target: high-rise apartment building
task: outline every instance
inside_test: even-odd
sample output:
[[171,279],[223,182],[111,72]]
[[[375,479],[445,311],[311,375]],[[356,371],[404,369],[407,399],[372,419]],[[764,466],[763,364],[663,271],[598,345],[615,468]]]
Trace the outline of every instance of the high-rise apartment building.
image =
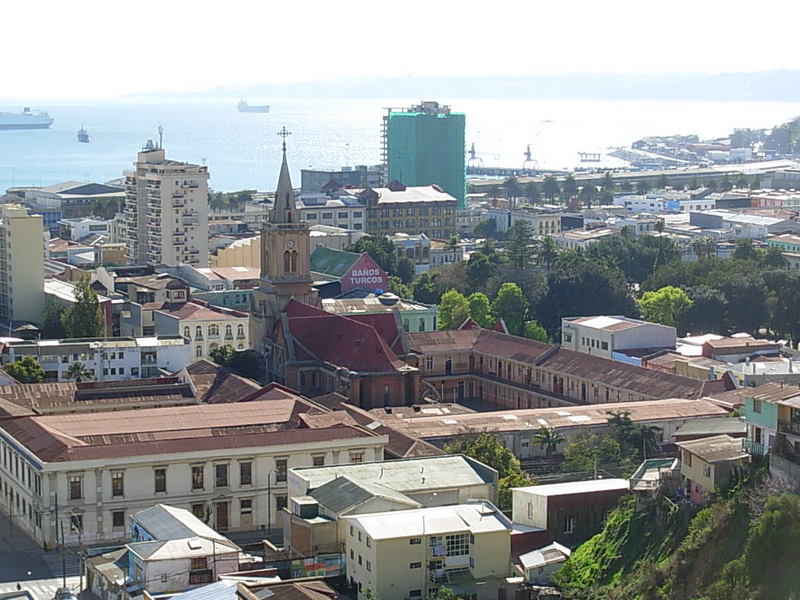
[[465,114],[452,112],[450,107],[427,101],[413,107],[402,109],[389,109],[384,117],[383,155],[389,182],[396,180],[409,187],[436,185],[458,200],[458,208],[466,208],[465,155]]
[[0,205],[0,318],[38,322],[42,321],[44,308],[44,291],[43,287],[44,275],[43,224],[42,215],[29,215],[27,209],[19,204]]
[[208,167],[165,159],[165,149],[149,140],[134,164],[135,170],[126,172],[126,198],[123,212],[124,232],[128,262],[135,264],[162,264],[172,266],[187,264],[205,268],[208,263]]

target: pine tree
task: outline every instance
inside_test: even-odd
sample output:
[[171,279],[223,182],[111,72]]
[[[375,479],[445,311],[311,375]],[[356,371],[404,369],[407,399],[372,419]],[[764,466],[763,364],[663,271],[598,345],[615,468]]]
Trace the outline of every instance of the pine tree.
[[89,277],[84,275],[77,283],[75,289],[75,301],[62,314],[61,319],[67,338],[90,338],[103,337],[105,333],[105,321],[99,303],[97,295],[91,287]]

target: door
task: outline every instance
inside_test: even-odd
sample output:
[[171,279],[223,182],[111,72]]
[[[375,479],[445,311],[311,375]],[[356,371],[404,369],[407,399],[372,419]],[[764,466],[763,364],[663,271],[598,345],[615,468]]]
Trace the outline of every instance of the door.
[[457,396],[458,401],[463,401],[465,398],[465,388],[464,381],[459,381],[458,384],[458,398]]
[[229,511],[228,513],[229,506],[229,502],[217,502],[216,505],[216,529],[219,531],[226,531],[229,525],[228,520]]

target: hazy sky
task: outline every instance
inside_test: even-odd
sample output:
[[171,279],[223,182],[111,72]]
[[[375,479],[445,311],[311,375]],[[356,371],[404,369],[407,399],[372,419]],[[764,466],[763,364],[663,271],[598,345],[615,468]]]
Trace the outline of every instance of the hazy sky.
[[0,60],[0,98],[98,98],[162,90],[195,91],[224,86],[235,88],[262,82],[288,82],[359,76],[422,76],[555,73],[560,72],[713,72],[800,68],[796,40],[800,1],[764,0],[756,2],[694,0],[648,1],[493,0],[484,2],[445,0],[401,2],[346,0],[175,1],[39,0],[33,3],[16,0],[2,3],[2,52]]

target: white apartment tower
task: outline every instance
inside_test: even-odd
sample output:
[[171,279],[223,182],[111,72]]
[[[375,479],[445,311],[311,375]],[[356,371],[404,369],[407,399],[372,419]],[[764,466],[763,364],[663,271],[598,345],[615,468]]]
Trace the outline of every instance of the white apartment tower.
[[125,242],[127,246],[127,260],[134,264],[162,264],[172,266],[187,264],[197,267],[206,267],[208,263],[208,167],[165,159],[165,149],[149,140],[134,163],[135,170],[126,172],[126,199],[123,213]]
[[43,317],[45,298],[43,286],[44,275],[43,223],[41,215],[29,215],[27,209],[19,204],[0,205],[0,318],[40,322]]

